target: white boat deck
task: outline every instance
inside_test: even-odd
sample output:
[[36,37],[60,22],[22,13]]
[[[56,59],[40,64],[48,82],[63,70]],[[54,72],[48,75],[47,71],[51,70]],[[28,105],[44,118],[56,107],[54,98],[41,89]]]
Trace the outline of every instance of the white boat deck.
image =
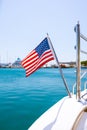
[[[78,102],[75,97],[74,95],[73,98],[70,98],[66,97],[62,99],[52,107],[46,112],[37,120],[36,121],[28,130],[87,130],[87,101],[85,101],[82,97],[81,101]],[[82,125],[84,121],[84,124],[85,122],[84,126]],[[79,128],[80,126],[81,128],[81,129]],[[85,95],[86,96],[87,98],[87,95]]]

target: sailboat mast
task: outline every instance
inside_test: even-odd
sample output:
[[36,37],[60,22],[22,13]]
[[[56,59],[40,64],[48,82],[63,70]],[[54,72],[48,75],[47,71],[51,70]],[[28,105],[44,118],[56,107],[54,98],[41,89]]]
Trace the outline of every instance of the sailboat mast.
[[76,49],[77,50],[76,55],[76,63],[77,69],[76,80],[77,84],[76,82],[76,90],[77,88],[76,92],[77,90],[76,97],[79,101],[80,97],[80,83],[81,85],[80,80],[80,68],[81,70],[80,66],[81,68],[80,57],[80,26],[79,21],[76,26],[76,30],[77,40],[76,38],[77,42]]

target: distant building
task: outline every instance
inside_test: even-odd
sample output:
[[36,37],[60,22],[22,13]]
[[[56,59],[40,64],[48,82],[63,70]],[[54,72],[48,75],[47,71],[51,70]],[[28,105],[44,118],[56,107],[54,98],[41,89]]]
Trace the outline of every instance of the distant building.
[[12,65],[12,67],[17,68],[23,67],[21,65],[21,60],[22,59],[18,58],[17,59]]

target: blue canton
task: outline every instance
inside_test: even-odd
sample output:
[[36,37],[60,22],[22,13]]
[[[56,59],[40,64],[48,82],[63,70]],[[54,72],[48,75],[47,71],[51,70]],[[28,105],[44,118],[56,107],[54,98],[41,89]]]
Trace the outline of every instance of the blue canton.
[[50,49],[47,38],[45,38],[35,49],[38,54],[39,58],[45,51]]

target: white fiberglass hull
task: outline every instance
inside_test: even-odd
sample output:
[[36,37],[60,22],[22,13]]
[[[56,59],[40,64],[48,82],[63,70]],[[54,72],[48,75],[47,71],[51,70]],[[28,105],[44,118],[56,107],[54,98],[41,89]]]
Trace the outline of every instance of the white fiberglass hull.
[[[35,122],[28,130],[87,130],[87,103],[86,98],[87,100],[87,94],[79,101],[77,101],[75,96],[73,94],[72,98],[66,97],[65,97],[58,102],[47,111],[38,119]],[[83,93],[83,94],[86,93],[87,90],[86,89]]]

